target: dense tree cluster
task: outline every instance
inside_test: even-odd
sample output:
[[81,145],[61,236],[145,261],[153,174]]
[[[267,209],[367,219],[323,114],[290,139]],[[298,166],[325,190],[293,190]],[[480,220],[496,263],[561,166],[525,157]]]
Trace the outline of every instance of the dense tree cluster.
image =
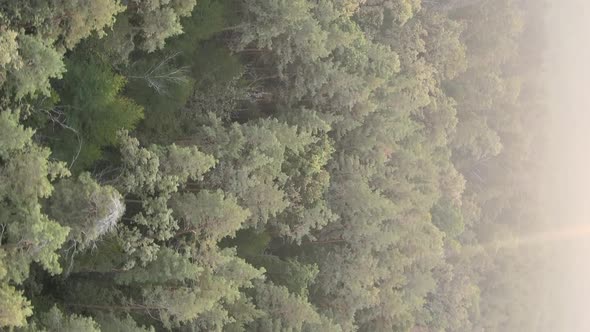
[[0,0],[0,327],[20,331],[502,331],[542,331],[531,304],[535,301],[537,256],[518,245],[518,238],[536,229],[533,191],[535,129],[544,112],[538,78],[542,6],[533,0],[314,0],[99,0]]

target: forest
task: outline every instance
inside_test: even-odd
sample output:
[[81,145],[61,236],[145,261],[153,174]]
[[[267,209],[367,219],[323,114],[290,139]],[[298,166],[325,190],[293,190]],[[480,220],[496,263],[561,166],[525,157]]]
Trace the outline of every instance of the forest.
[[524,246],[520,237],[544,226],[535,207],[535,152],[542,139],[543,87],[539,85],[544,41],[543,1],[525,0],[0,0],[0,331],[152,331],[418,332],[453,331],[543,331],[540,250]]

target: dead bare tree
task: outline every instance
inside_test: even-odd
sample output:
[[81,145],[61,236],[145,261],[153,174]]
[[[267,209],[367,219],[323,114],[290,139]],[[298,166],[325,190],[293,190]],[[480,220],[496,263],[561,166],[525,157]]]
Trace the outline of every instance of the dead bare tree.
[[178,67],[173,67],[172,62],[180,53],[176,52],[168,55],[155,64],[149,67],[141,73],[136,75],[128,75],[128,79],[143,80],[153,89],[159,94],[166,95],[168,92],[169,85],[178,85],[188,83],[188,66]]

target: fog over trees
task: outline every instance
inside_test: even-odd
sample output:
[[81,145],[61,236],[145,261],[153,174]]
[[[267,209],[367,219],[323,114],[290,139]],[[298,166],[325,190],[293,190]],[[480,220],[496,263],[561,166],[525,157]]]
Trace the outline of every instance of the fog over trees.
[[547,263],[556,224],[546,208],[547,188],[539,180],[549,172],[542,149],[553,144],[547,130],[554,104],[547,92],[545,52],[548,46],[547,5],[533,0],[41,0],[0,0],[0,331],[368,331],[558,331],[547,286],[555,281]]

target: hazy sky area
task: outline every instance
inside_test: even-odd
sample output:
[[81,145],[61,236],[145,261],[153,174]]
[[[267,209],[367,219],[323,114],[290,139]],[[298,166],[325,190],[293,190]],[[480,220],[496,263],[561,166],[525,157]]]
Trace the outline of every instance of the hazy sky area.
[[547,144],[544,157],[544,173],[541,178],[546,212],[550,224],[556,227],[577,227],[578,236],[555,242],[551,248],[552,255],[547,258],[551,272],[547,276],[550,285],[545,289],[550,308],[547,319],[554,322],[556,331],[573,332],[590,331],[590,313],[588,307],[590,296],[590,238],[588,230],[584,225],[590,227],[590,155],[590,83],[590,2],[583,0],[555,0],[550,3],[547,23],[548,43],[547,56],[546,79],[548,98],[550,108]]

